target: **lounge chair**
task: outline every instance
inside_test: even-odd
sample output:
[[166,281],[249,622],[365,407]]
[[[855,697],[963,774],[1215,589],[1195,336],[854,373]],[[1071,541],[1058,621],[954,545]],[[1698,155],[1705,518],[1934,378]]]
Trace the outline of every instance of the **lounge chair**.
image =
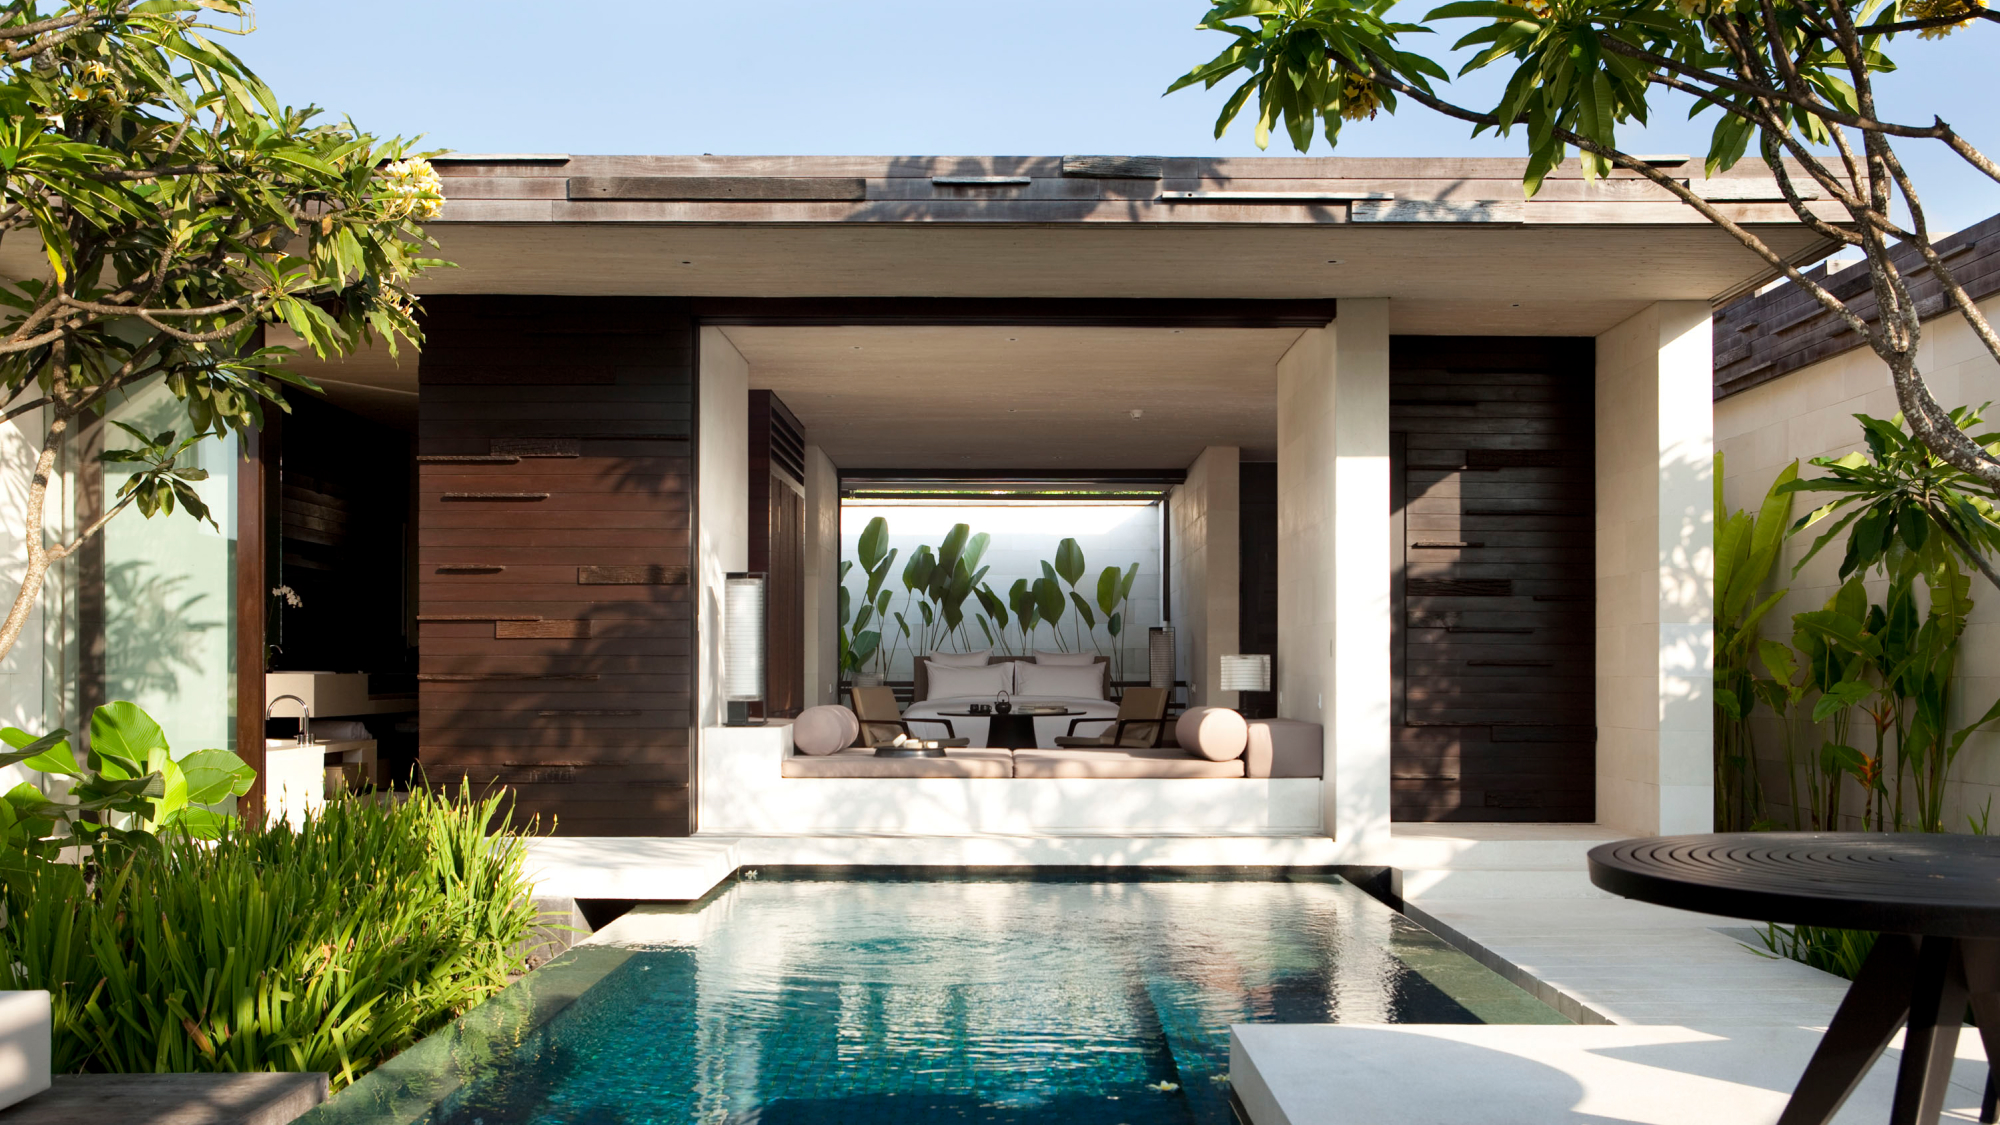
[[[886,687],[853,687],[851,691],[855,714],[862,726],[862,740],[865,745],[874,745],[890,741],[898,731],[909,738],[918,738],[902,715],[896,702],[893,689]],[[948,719],[918,719],[923,724],[942,724],[946,729],[947,738],[953,740],[957,738],[954,727]]]
[[[1068,735],[1055,738],[1056,747],[1068,749],[1111,748],[1158,748],[1163,736],[1169,688],[1134,687],[1124,690],[1116,719],[1082,718],[1071,721]],[[1112,728],[1094,736],[1079,736],[1075,733],[1080,723],[1113,723]]]

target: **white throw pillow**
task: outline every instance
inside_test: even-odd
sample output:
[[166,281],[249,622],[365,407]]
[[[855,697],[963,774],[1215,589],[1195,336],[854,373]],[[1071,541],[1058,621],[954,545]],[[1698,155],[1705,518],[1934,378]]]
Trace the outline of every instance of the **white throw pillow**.
[[1092,653],[1077,653],[1049,652],[1037,650],[1034,655],[1034,663],[1046,666],[1085,666],[1097,663],[1097,656]]
[[991,649],[976,652],[956,653],[932,652],[927,658],[933,665],[958,668],[987,666],[990,662]]
[[1016,695],[1025,698],[1074,698],[1103,699],[1106,665],[1094,663],[1088,666],[1033,664],[1022,663],[1016,670]]
[[852,743],[858,734],[858,720],[846,707],[837,705],[821,705],[804,709],[793,721],[792,730],[795,746],[801,754],[819,756],[834,754]]
[[959,697],[991,698],[1003,691],[1013,692],[1013,668],[1010,662],[963,668],[941,665],[934,660],[927,660],[928,700]]

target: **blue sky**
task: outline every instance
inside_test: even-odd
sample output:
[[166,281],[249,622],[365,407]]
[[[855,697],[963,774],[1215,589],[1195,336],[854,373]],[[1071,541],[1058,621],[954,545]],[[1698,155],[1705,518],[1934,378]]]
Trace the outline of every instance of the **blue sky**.
[[[1217,141],[1210,135],[1221,95],[1188,91],[1161,98],[1167,83],[1223,46],[1222,37],[1192,27],[1207,5],[1199,0],[1016,0],[1003,4],[770,0],[748,5],[659,0],[570,0],[557,4],[504,0],[264,0],[255,34],[230,42],[289,103],[318,103],[377,133],[426,134],[431,144],[465,151],[765,154],[1256,154],[1247,123]],[[1996,58],[1994,29],[1983,24],[1940,43],[1901,42],[1902,71],[1881,80],[1886,109],[1899,119],[1921,123],[1940,112],[1987,153],[2000,152],[2000,115],[1988,113]],[[1520,140],[1470,139],[1468,127],[1412,106],[1398,115],[1347,127],[1338,152],[1358,156],[1520,155]],[[1902,143],[1936,228],[1955,229],[2000,211],[2000,189],[1935,144]],[[1646,135],[1625,142],[1633,152],[1702,154],[1713,119],[1686,121],[1683,107],[1660,113]],[[1460,100],[1489,105],[1491,83],[1458,83]],[[1438,53],[1459,33],[1455,28],[1425,46]],[[1434,4],[1417,0],[1403,9],[1413,19]]]

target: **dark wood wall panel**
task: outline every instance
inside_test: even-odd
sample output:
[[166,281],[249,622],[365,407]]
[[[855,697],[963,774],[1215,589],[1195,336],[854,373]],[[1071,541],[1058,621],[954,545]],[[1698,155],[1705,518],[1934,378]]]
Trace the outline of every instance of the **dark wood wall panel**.
[[787,406],[770,390],[752,390],[749,394],[748,488],[749,570],[766,574],[766,692],[761,714],[773,717],[795,717],[805,705],[804,652],[805,514],[804,501],[804,430]]
[[1391,350],[1391,429],[1395,432],[1398,710],[1393,745],[1393,816],[1406,821],[1591,821],[1595,818],[1593,341],[1543,338],[1394,337]]
[[[1239,651],[1252,654],[1272,654],[1274,661],[1278,650],[1277,495],[1277,466],[1275,462],[1242,462],[1239,471]],[[1238,709],[1248,718],[1276,717],[1276,692],[1240,692]],[[1273,684],[1278,674],[1274,664]]]
[[427,343],[420,362],[419,489],[420,761],[435,783],[511,787],[521,813],[540,816],[564,835],[686,835],[694,830],[691,794],[695,659],[693,587],[688,583],[693,499],[694,333],[684,305],[671,300],[449,296],[426,300]]

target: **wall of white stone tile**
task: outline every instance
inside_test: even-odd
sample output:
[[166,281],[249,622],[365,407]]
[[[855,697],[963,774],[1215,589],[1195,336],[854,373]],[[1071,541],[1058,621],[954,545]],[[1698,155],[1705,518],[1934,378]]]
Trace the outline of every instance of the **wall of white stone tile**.
[[1172,531],[1169,537],[1171,601],[1175,631],[1177,678],[1189,683],[1188,703],[1193,706],[1235,707],[1239,693],[1218,691],[1221,655],[1238,651],[1240,580],[1240,451],[1235,447],[1209,447],[1190,465],[1185,482],[1171,491],[1167,505]]
[[[1792,460],[1840,456],[1863,447],[1857,412],[1888,419],[1899,411],[1884,363],[1863,347],[1714,403],[1716,446],[1725,455],[1725,502],[1731,510],[1758,507],[1778,471]],[[1946,407],[2000,400],[2000,369],[1961,318],[1944,315],[1925,324],[1918,365],[1937,399]],[[1975,718],[2000,696],[2000,591],[1978,576],[1970,588],[1975,604],[1962,644],[1954,701],[1955,723]],[[1764,636],[1789,640],[1792,614],[1821,607],[1838,587],[1839,548],[1832,544],[1795,576],[1791,570],[1809,548],[1816,533],[1804,533],[1788,542],[1772,588],[1789,588],[1790,594],[1766,617]],[[2000,734],[1979,734],[1969,739],[1957,762],[1947,797],[1946,824],[1954,830],[1967,831],[1967,819],[2000,796]],[[1784,805],[1780,733],[1768,710],[1758,724],[1759,752],[1765,759],[1766,790]],[[1842,798],[1843,813],[1857,814],[1862,805],[1858,786]],[[1981,303],[1987,318],[2000,317],[2000,297]],[[1794,516],[1809,510],[1810,494],[1799,495]],[[1884,583],[1871,581],[1872,594],[1880,597]],[[1989,421],[2000,424],[2000,411],[1989,411]],[[1801,476],[1817,472],[1802,463]]]
[[1709,400],[1712,375],[1710,311],[1704,302],[1658,303],[1597,338],[1596,398],[1598,821],[1634,833],[1706,831],[1712,823],[1712,462]]

